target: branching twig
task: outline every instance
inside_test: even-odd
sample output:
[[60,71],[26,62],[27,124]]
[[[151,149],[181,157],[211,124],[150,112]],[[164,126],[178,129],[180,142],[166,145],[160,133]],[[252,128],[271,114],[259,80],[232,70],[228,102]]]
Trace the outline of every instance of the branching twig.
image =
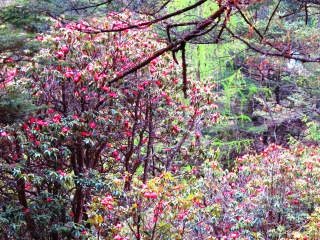
[[279,0],[277,5],[276,6],[269,19],[268,23],[264,32],[264,36],[266,34],[269,28],[271,22],[280,4],[282,0]]
[[187,44],[183,43],[181,44],[182,56],[182,66],[183,70],[182,74],[183,78],[183,89],[184,97],[187,98],[187,88],[188,90],[187,81],[187,69],[186,56],[185,51],[186,53],[185,46]]
[[155,19],[151,21],[143,22],[138,24],[130,25],[126,27],[115,29],[107,29],[87,30],[81,30],[81,31],[90,33],[95,34],[106,32],[119,32],[124,31],[128,29],[132,29],[136,28],[147,27],[173,17],[181,14],[197,7],[201,5],[208,0],[202,0],[198,2],[197,3],[185,8],[179,10],[173,13],[165,15],[165,16]]
[[267,56],[282,57],[287,59],[291,59],[303,62],[316,62],[320,63],[320,57],[316,58],[309,58],[300,56],[296,56],[288,53],[284,54],[284,51],[274,52],[272,52],[266,51],[259,47],[257,47],[253,45],[244,39],[234,33],[233,32],[232,30],[227,27],[226,28],[231,35],[235,38],[246,44],[248,48],[252,49],[253,50],[258,53],[260,53]]

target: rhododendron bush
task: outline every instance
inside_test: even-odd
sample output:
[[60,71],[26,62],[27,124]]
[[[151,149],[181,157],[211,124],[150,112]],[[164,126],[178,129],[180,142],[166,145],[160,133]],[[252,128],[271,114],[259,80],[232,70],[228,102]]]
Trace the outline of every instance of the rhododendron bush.
[[31,100],[36,111],[16,121],[0,125],[1,197],[2,210],[0,214],[1,237],[5,239],[218,239],[276,239],[283,238],[314,239],[319,237],[319,149],[314,147],[293,146],[290,150],[272,145],[259,155],[248,155],[238,158],[232,170],[224,170],[215,159],[216,154],[207,144],[201,135],[201,130],[208,125],[213,126],[218,120],[215,103],[214,84],[211,79],[203,84],[188,78],[188,98],[184,98],[180,66],[167,53],[157,57],[149,64],[122,78],[117,78],[125,71],[136,66],[163,46],[162,40],[148,28],[117,32],[90,34],[81,32],[91,27],[108,26],[114,29],[122,27],[131,16],[127,13],[112,13],[103,20],[93,19],[91,23],[72,24],[64,26],[57,24],[51,33],[36,38],[43,46],[40,52],[23,63],[13,63],[3,66],[2,70],[5,80],[1,86],[1,94],[20,92]]
[[118,235],[119,239],[134,239],[136,235],[141,235],[142,239],[318,239],[320,230],[319,211],[317,207],[319,203],[320,191],[319,181],[320,155],[320,148],[310,147],[306,148],[297,144],[290,149],[284,149],[279,146],[272,145],[261,154],[253,155],[246,155],[238,159],[233,170],[223,170],[216,161],[206,160],[202,165],[197,167],[186,166],[176,172],[163,174],[150,180],[144,185],[139,179],[134,180],[133,192],[129,193],[130,198],[135,200],[135,204],[128,206],[123,215],[133,214],[132,218],[119,219],[119,225],[113,229]]
[[[5,234],[17,238],[24,236],[38,239],[43,238],[80,237],[83,230],[89,233],[95,222],[91,218],[91,203],[100,202],[108,211],[114,208],[113,199],[121,199],[121,205],[126,206],[131,203],[126,197],[126,192],[131,190],[133,176],[139,177],[143,182],[166,171],[177,168],[188,162],[198,162],[207,155],[200,149],[200,133],[203,125],[217,121],[216,107],[214,103],[213,84],[198,85],[189,79],[190,95],[188,99],[184,99],[180,90],[182,86],[179,66],[166,54],[153,60],[151,64],[118,81],[111,81],[117,76],[150,56],[154,50],[161,47],[161,40],[148,29],[91,35],[77,30],[86,29],[89,23],[62,26],[58,23],[50,34],[36,37],[43,45],[42,50],[24,64],[12,64],[4,67],[3,72],[10,73],[2,86],[1,92],[8,93],[18,91],[29,93],[37,110],[33,115],[27,116],[24,120],[1,126],[1,152],[3,189],[2,200],[6,204],[2,220],[13,223],[5,227]],[[120,14],[112,13],[100,22],[94,18],[90,24],[96,26],[109,24],[115,29],[124,25],[123,21],[131,16],[127,13]],[[117,223],[119,216],[113,214],[105,228],[92,230],[94,235],[112,236],[111,225]],[[115,191],[113,178],[124,180],[124,186]]]

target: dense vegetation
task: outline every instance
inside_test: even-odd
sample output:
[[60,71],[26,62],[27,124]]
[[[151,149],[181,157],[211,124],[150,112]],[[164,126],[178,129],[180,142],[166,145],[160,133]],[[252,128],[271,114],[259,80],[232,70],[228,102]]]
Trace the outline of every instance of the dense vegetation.
[[97,1],[20,0],[16,1],[1,1],[0,26],[0,239],[268,239],[320,239],[320,203],[319,94],[319,53],[320,2],[310,0],[246,1],[228,0],[206,1]]

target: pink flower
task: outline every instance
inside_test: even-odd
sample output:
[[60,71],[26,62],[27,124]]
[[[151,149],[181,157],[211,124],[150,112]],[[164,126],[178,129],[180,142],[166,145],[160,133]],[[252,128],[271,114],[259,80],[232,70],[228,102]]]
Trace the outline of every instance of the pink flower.
[[123,228],[123,225],[121,223],[117,223],[116,226],[116,228]]
[[111,195],[107,195],[104,199],[107,201],[109,201],[109,202],[114,200],[114,199]]
[[0,135],[0,136],[5,137],[9,135],[9,134],[5,132],[1,132]]
[[157,198],[157,193],[155,192],[151,192],[150,194],[150,198]]
[[75,75],[74,74],[74,73],[70,71],[68,71],[63,74],[68,78],[69,78]]
[[5,61],[8,63],[12,63],[14,60],[11,58],[9,58]]
[[88,70],[91,74],[93,71],[93,66],[91,65],[88,66]]
[[295,199],[291,201],[293,204],[299,204],[299,200]]
[[53,119],[53,121],[57,123],[58,122],[60,122],[61,118],[61,116],[59,115],[55,115]]
[[122,240],[122,237],[120,235],[116,235],[114,238],[114,240]]
[[70,130],[66,127],[63,127],[62,130],[63,133],[66,133]]
[[59,58],[64,56],[64,52],[60,51],[58,51],[57,54]]
[[43,41],[43,36],[36,36],[36,40],[41,41]]
[[94,80],[97,81],[100,79],[100,76],[96,74],[94,76]]
[[67,173],[63,172],[62,170],[58,170],[58,173],[62,176],[64,177],[67,176]]
[[156,80],[158,81],[155,81],[155,84],[159,86],[163,85],[162,84],[160,80]]
[[118,97],[117,96],[117,93],[113,92],[111,92],[110,94],[109,92],[109,97],[114,98]]
[[123,57],[122,56],[121,61],[126,62],[128,61],[128,58],[127,57]]
[[154,198],[152,199],[157,198],[157,193],[153,191],[151,192],[147,192],[142,195],[146,198]]
[[73,82],[74,81],[76,83],[80,81],[80,77],[78,76],[74,76]]
[[180,213],[178,215],[178,219],[181,220],[185,218],[186,215],[187,217],[187,213],[185,212]]
[[86,136],[90,136],[90,133],[86,132],[81,132],[81,136],[86,137]]
[[82,74],[79,72],[74,76],[73,80],[75,83],[79,82],[81,78]]
[[29,120],[30,124],[31,124],[37,121],[37,119],[35,118],[30,118]]
[[68,46],[64,46],[61,48],[62,52],[67,53],[68,53],[69,49]]
[[175,125],[171,128],[173,128],[173,130],[177,132],[181,130],[180,129],[178,126]]
[[47,121],[39,120],[38,119],[37,124],[40,126],[48,126],[48,122]]
[[115,150],[112,154],[114,158],[115,156],[115,158],[119,156],[119,153],[116,151]]
[[125,135],[129,137],[130,136],[132,136],[132,133],[130,132],[125,132]]
[[151,62],[151,64],[156,65],[158,63],[158,59],[153,59]]
[[90,125],[89,126],[94,129],[96,128],[96,123],[92,122],[88,124]]
[[104,199],[101,200],[101,204],[105,206],[106,208],[110,210],[111,209],[113,209],[113,203],[112,203],[114,199],[111,195],[106,196]]
[[140,84],[139,83],[138,88],[139,90],[144,91],[145,90],[143,86]]
[[238,238],[240,234],[238,233],[240,232],[236,232],[234,233],[233,233],[229,236],[233,239],[234,239]]
[[144,197],[149,198],[150,198],[150,194],[151,193],[147,192],[143,194]]
[[101,86],[100,89],[106,92],[109,92],[110,90],[111,89],[105,86]]
[[100,76],[103,78],[107,78],[108,76],[108,75],[104,73]]

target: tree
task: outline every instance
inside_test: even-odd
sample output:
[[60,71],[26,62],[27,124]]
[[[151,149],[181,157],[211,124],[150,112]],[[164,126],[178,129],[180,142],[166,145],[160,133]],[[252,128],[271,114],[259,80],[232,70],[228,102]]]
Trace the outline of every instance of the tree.
[[[158,30],[167,43],[166,47],[156,52],[144,61],[129,69],[110,81],[111,84],[142,67],[150,63],[152,59],[168,51],[173,54],[174,59],[178,62],[177,52],[181,52],[181,58],[183,69],[182,74],[184,81],[183,90],[186,96],[188,68],[187,60],[193,58],[194,53],[187,45],[210,45],[214,44],[218,46],[232,42],[241,45],[242,61],[235,59],[236,65],[245,67],[242,72],[251,83],[247,86],[256,85],[257,92],[253,96],[252,101],[247,103],[248,109],[243,109],[254,121],[246,126],[235,120],[235,126],[241,126],[242,130],[238,135],[248,135],[256,141],[262,139],[262,143],[255,148],[260,150],[266,143],[274,142],[286,145],[289,134],[298,138],[305,137],[299,133],[306,129],[302,116],[307,116],[313,121],[313,110],[319,96],[312,94],[311,102],[299,94],[287,94],[297,92],[306,92],[309,96],[308,90],[301,85],[293,90],[294,84],[288,84],[288,78],[294,80],[293,67],[289,67],[289,60],[295,63],[300,62],[307,73],[311,66],[317,66],[320,58],[317,54],[318,22],[318,2],[311,1],[280,1],[184,1],[178,4],[171,1],[159,1],[151,6],[145,5],[145,14],[151,19],[135,25],[127,22],[128,26],[121,29],[106,28],[102,29],[88,29],[82,31],[91,33],[121,31],[126,29],[139,28],[152,25]],[[290,117],[275,120],[281,116],[284,116],[283,111],[288,115],[291,111],[290,102],[296,102],[294,112]],[[308,101],[307,106],[303,107],[299,104],[301,98]],[[250,109],[250,106],[257,106],[258,109]],[[197,64],[200,65],[210,64],[206,62]],[[301,30],[301,25],[308,31]],[[307,109],[301,113],[302,108]],[[243,111],[239,115],[244,116]],[[237,119],[237,115],[231,117]]]

